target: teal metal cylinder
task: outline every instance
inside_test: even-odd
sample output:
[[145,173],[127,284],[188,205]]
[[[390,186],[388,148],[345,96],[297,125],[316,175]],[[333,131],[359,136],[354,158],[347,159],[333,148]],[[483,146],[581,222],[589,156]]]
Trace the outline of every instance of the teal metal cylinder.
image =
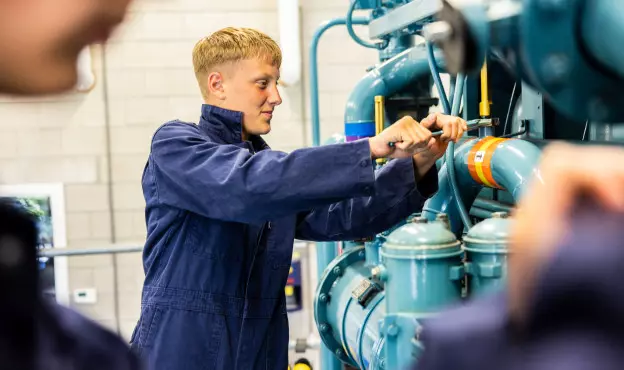
[[507,261],[509,253],[509,233],[511,220],[508,217],[506,212],[494,212],[492,217],[481,222],[473,227],[464,238],[464,249],[466,253],[466,272],[468,276],[469,284],[468,282],[469,295],[473,296],[479,296],[492,293],[500,290],[504,288],[507,280]]
[[430,313],[435,312],[448,305],[461,299],[461,286],[460,281],[464,275],[464,269],[462,261],[462,249],[454,234],[447,228],[444,222],[435,221],[429,223],[425,218],[419,217],[412,222],[398,229],[388,236],[380,251],[387,273],[385,281],[386,299],[386,312],[391,313]]
[[345,363],[361,369],[381,369],[384,362],[384,338],[380,335],[379,324],[385,315],[384,304],[385,295],[381,286],[371,278],[371,269],[365,265],[365,251],[363,246],[357,246],[347,250],[330,264],[319,282],[314,302],[315,312],[315,319],[321,338],[326,347],[338,358]]
[[380,251],[384,265],[377,274],[385,283],[385,302],[387,315],[382,326],[385,339],[385,357],[387,369],[404,369],[418,359],[420,345],[415,338],[420,326],[420,321],[461,300],[462,296],[462,281],[464,277],[463,253],[460,243],[449,229],[448,218],[442,213],[433,223],[422,217],[416,217],[409,223],[397,229],[388,236]]

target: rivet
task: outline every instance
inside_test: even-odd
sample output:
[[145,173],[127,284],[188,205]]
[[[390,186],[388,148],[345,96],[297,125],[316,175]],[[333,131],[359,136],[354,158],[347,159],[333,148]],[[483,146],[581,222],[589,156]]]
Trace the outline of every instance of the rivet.
[[387,331],[387,335],[390,337],[394,337],[398,335],[399,331],[399,329],[397,325],[392,324],[388,327]]
[[328,301],[328,297],[327,294],[323,293],[322,292],[319,296],[319,300],[323,303],[326,303]]
[[330,328],[328,324],[323,323],[323,324],[320,325],[319,328],[320,331],[326,333],[324,332],[328,332]]
[[338,358],[339,356],[339,358],[343,356],[343,351],[340,349],[336,349],[335,354]]
[[336,275],[340,276],[342,273],[341,267],[337,266],[335,268],[334,266],[333,273]]

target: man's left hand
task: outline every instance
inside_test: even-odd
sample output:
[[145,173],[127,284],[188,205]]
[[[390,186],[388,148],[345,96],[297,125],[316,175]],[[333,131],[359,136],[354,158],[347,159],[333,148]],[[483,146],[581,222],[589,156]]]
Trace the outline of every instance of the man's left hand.
[[425,156],[430,157],[436,160],[440,158],[444,155],[450,141],[457,142],[467,130],[467,125],[466,121],[458,117],[446,115],[438,113],[432,113],[420,122],[422,126],[432,132],[434,131],[443,130],[443,135],[431,138],[426,151],[419,153],[420,156]]

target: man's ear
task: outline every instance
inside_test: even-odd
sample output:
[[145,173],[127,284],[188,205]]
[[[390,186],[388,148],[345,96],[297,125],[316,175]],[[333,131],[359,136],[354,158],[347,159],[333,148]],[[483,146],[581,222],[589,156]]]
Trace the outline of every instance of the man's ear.
[[225,93],[223,83],[223,75],[219,72],[213,72],[208,75],[207,82],[207,86],[209,94],[214,96],[221,100],[225,100]]

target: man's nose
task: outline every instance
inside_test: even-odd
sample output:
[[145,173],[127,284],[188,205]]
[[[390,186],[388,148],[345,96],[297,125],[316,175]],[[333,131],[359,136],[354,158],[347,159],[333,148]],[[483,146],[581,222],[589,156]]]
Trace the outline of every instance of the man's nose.
[[281,104],[282,103],[282,99],[278,89],[276,85],[272,90],[268,100],[269,100],[269,104],[270,104],[273,106],[277,106]]

